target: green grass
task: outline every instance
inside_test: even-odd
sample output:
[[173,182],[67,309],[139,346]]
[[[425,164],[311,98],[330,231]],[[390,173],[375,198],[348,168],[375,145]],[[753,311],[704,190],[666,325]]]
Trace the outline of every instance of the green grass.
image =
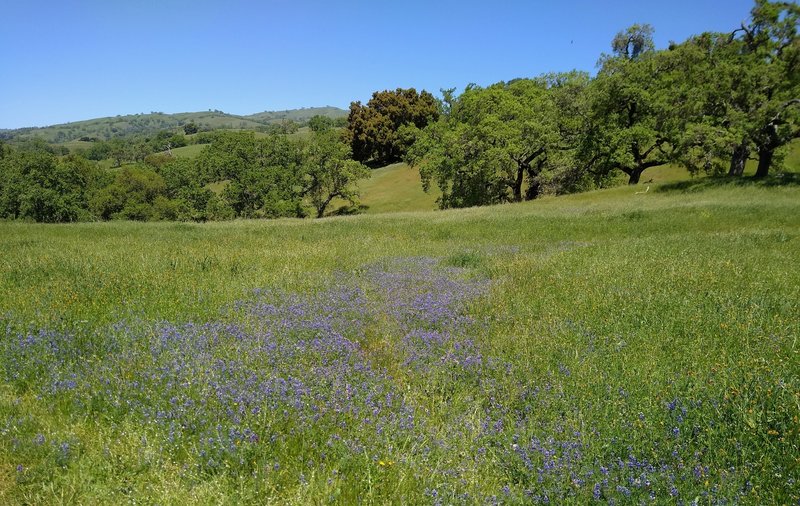
[[409,211],[425,211],[437,209],[436,198],[441,194],[435,186],[426,194],[422,188],[419,171],[402,163],[398,163],[381,168],[372,170],[370,178],[360,183],[362,204],[368,207],[364,210],[369,214]]
[[193,145],[182,146],[184,147],[175,148],[171,150],[173,155],[178,158],[184,158],[193,159],[197,157],[202,150],[205,145],[201,144],[191,144]]
[[[786,178],[762,183],[707,180],[653,185],[646,195],[628,186],[527,203],[466,210],[338,217],[315,221],[287,220],[214,223],[100,223],[65,225],[0,223],[0,314],[8,330],[2,348],[5,371],[19,370],[11,358],[17,329],[53,329],[76,334],[74,367],[95,372],[106,360],[119,368],[119,376],[146,371],[151,322],[217,321],[234,300],[250,300],[255,287],[311,298],[331,286],[359,286],[379,309],[355,343],[369,365],[390,372],[389,383],[418,417],[413,437],[376,433],[366,424],[296,426],[270,418],[259,422],[278,439],[246,446],[247,459],[209,468],[192,439],[171,447],[163,430],[128,413],[87,406],[76,393],[50,394],[49,383],[37,375],[0,381],[0,502],[37,504],[130,502],[167,504],[314,503],[433,503],[437,494],[445,503],[526,502],[546,490],[555,502],[590,504],[598,465],[634,456],[671,467],[682,500],[722,498],[749,504],[795,504],[800,498],[800,402],[800,271],[796,267],[800,245],[800,186]],[[426,257],[459,269],[464,280],[487,280],[489,291],[463,308],[479,324],[465,331],[485,361],[482,369],[450,368],[413,369],[402,353],[403,332],[380,309],[384,303],[368,280],[371,267],[407,257]],[[536,441],[574,441],[578,436],[582,460],[557,460],[579,474],[537,476],[545,457],[533,451],[532,469],[521,456]],[[115,359],[125,348],[106,355],[90,353],[115,335],[109,326],[119,321],[144,329],[125,345],[142,350],[135,362]],[[661,503],[672,503],[667,478],[656,473],[651,486],[628,484],[635,500],[653,492]],[[334,435],[363,441],[368,454],[328,443]],[[228,360],[256,360],[237,353],[235,340],[218,350]],[[603,497],[626,503],[625,491],[610,485]],[[92,382],[82,396],[107,388]],[[382,173],[388,175],[408,169],[395,165]],[[310,361],[309,376],[324,365]],[[283,367],[264,361],[250,367]],[[612,467],[611,477],[628,476]]]

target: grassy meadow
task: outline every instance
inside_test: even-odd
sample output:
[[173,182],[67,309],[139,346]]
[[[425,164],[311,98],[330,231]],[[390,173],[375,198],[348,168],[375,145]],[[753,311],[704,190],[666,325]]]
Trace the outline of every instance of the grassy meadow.
[[154,504],[485,504],[572,503],[797,504],[800,496],[800,187],[792,176],[758,183],[699,180],[653,184],[648,194],[626,187],[489,208],[339,217],[322,220],[240,221],[202,224],[113,222],[60,225],[0,223],[0,333],[0,504],[91,504],[116,502]]

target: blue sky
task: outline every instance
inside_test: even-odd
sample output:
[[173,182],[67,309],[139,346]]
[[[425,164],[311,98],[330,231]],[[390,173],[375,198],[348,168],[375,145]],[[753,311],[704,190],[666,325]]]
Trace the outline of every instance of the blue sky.
[[653,24],[657,48],[704,31],[730,31],[747,19],[753,0],[603,0],[455,1],[289,1],[119,0],[75,1],[7,0],[0,30],[0,129],[47,125],[113,115],[160,111],[168,113],[217,109],[236,114],[326,105],[347,108],[353,100],[367,101],[375,90],[413,87],[437,93],[440,88],[462,88],[470,83],[486,85],[503,80],[574,69],[594,72],[596,61],[617,32],[636,22]]

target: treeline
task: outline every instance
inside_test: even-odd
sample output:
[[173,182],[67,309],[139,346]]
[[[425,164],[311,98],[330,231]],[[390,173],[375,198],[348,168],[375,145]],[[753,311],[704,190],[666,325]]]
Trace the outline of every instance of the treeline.
[[60,155],[45,143],[33,142],[14,147],[0,143],[0,218],[53,222],[123,219],[138,220],[220,220],[238,217],[261,218],[323,216],[337,198],[343,205],[338,212],[351,212],[357,204],[357,180],[370,176],[367,168],[351,159],[349,147],[335,129],[321,128],[306,140],[291,139],[284,135],[274,134],[258,138],[253,132],[215,132],[198,157],[192,160],[173,157],[169,152],[148,153],[140,162],[108,171],[80,154]]
[[[343,202],[342,213],[357,210],[356,181],[369,175],[365,167],[404,161],[419,170],[425,190],[435,183],[441,190],[440,207],[451,208],[535,199],[542,194],[564,194],[618,183],[622,174],[630,184],[637,184],[648,169],[665,164],[681,165],[693,173],[743,175],[747,160],[757,160],[756,177],[764,177],[781,164],[789,143],[800,135],[800,43],[796,37],[800,8],[796,3],[756,0],[749,22],[726,33],[704,33],[657,51],[649,25],[635,25],[617,34],[611,44],[612,52],[601,56],[596,77],[577,71],[502,82],[486,87],[470,85],[458,96],[454,89],[442,91],[442,99],[411,89],[375,92],[367,104],[352,103],[346,121],[318,115],[307,120],[312,136],[308,141],[291,138],[300,125],[288,118],[264,127],[268,135],[227,131],[205,132],[194,122],[182,124],[182,132],[164,131],[151,135],[92,142],[91,147],[71,153],[37,139],[0,147],[0,218],[57,222],[95,219],[182,220],[213,220],[243,217],[323,216],[334,202]],[[207,144],[195,160],[173,158],[171,151],[189,142]],[[111,159],[114,168],[104,171],[91,161]]]
[[404,90],[376,93],[367,105],[352,104],[347,134],[356,160],[381,164],[402,159],[419,169],[426,189],[434,182],[441,190],[440,207],[459,207],[534,199],[542,193],[568,193],[608,184],[623,173],[630,184],[638,183],[646,169],[669,163],[680,165],[695,173],[742,175],[748,158],[757,160],[756,177],[763,177],[780,164],[790,141],[800,136],[800,46],[796,35],[800,9],[796,3],[756,0],[749,23],[727,33],[704,33],[663,50],[655,50],[650,25],[634,25],[612,40],[612,53],[602,55],[596,78],[577,71],[503,82],[484,88],[470,84],[460,96],[446,89],[437,109],[428,94],[409,94]]
[[110,140],[116,138],[128,139],[152,136],[161,130],[177,131],[188,126],[198,131],[209,131],[221,129],[245,129],[268,132],[291,131],[307,125],[309,119],[317,115],[333,118],[342,125],[346,119],[339,109],[328,107],[280,111],[268,111],[246,116],[239,116],[225,113],[217,110],[205,112],[169,114],[159,112],[103,118],[43,127],[34,127],[4,130],[0,128],[0,139],[12,143],[37,138],[41,138],[48,142],[59,143],[88,139],[101,140]]

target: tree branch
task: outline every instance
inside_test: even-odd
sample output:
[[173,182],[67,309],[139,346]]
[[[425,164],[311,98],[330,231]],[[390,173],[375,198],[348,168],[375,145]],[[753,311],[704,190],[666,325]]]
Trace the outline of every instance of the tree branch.
[[796,104],[800,104],[800,98],[795,98],[785,102],[779,106],[779,111],[770,121],[770,123],[774,123],[778,121],[782,113],[791,106]]

